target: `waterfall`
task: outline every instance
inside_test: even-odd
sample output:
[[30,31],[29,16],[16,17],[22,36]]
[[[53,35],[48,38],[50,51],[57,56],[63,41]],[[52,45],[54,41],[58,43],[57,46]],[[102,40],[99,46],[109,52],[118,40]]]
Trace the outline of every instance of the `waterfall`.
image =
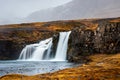
[[18,60],[23,60],[38,61],[43,60],[47,60],[51,61],[49,60],[54,61],[52,60],[57,61],[62,61],[66,60],[67,47],[68,43],[69,36],[71,32],[71,31],[67,32],[60,32],[59,35],[59,39],[56,52],[55,55],[54,59],[53,57],[52,59],[50,55],[51,55],[51,49],[53,45],[52,46],[53,39],[51,38],[38,42],[40,43],[32,44],[28,45],[24,48],[23,49],[21,52]]
[[24,48],[23,49],[19,57],[19,60],[33,60],[34,61],[39,60],[43,60],[43,56],[46,50],[48,55],[49,53],[50,55],[50,50],[49,49],[51,48],[52,44],[52,38],[47,39],[42,41],[39,42],[41,43],[36,44],[32,44],[28,45]]
[[32,45],[28,45],[24,48],[23,49],[19,57],[19,59],[25,60],[29,58],[31,58],[32,54],[34,51],[36,46],[38,46],[38,44],[30,44]]
[[56,53],[55,60],[61,60],[59,61],[66,60],[66,56],[68,44],[69,34],[70,36],[71,31],[67,32],[61,32],[60,35],[58,44]]

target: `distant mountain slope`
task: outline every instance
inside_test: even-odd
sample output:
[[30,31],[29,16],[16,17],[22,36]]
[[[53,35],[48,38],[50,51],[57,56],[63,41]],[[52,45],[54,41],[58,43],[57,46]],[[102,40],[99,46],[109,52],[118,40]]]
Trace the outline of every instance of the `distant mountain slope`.
[[119,16],[120,12],[120,4],[119,6],[120,0],[74,0],[64,5],[54,8],[52,8],[45,10],[38,11],[31,14],[24,20],[27,21],[48,21],[57,20],[72,19],[88,18],[101,17],[119,17],[120,15]]

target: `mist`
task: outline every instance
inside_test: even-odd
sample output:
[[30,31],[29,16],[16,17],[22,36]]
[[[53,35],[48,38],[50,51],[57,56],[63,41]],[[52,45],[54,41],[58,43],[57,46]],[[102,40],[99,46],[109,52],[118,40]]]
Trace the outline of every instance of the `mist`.
[[61,20],[79,19],[96,18],[105,18],[120,17],[120,4],[119,6],[120,0],[0,0],[0,12],[1,10],[0,17],[0,24],[11,24],[20,23],[35,22],[39,22]]
[[105,18],[120,17],[120,4],[119,6],[120,0],[74,0],[64,5],[50,9],[44,10],[40,10],[36,12],[34,12],[27,17],[26,20],[27,21],[33,22],[34,21],[48,21],[63,20],[77,19],[81,19],[96,18]]
[[36,11],[42,10],[50,8],[53,8],[67,3],[71,1],[72,0],[0,0],[0,24],[11,24],[24,22],[24,18],[31,14],[32,13]]

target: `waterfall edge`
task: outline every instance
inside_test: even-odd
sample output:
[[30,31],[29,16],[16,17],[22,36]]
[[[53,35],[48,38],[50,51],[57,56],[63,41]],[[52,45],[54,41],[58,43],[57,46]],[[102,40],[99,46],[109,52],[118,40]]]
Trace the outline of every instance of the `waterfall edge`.
[[[27,45],[26,46],[21,52],[18,60],[27,61],[68,61],[66,60],[67,52],[68,44],[69,36],[71,33],[71,31],[67,31],[69,32],[61,32],[60,31],[59,36],[60,34],[59,39],[56,52],[55,55],[55,57],[54,58],[50,58],[52,43],[53,45],[53,39],[52,38],[46,39],[42,41],[41,41],[38,43]],[[44,60],[43,58],[44,54],[46,56]]]

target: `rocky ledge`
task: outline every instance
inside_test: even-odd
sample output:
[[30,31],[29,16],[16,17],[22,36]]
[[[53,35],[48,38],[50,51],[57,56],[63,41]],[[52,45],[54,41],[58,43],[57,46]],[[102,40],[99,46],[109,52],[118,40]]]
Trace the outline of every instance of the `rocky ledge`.
[[[67,55],[67,59],[72,62],[87,62],[90,60],[86,57],[97,53],[99,53],[104,54],[102,53],[110,54],[114,54],[120,52],[120,18],[110,18],[106,19],[90,19],[76,20],[58,21],[46,22],[28,23],[17,24],[7,25],[1,25],[0,28],[0,60],[12,60],[17,59],[23,47],[24,47],[28,44],[30,44],[38,42],[41,40],[51,37],[53,37],[53,45],[56,46],[57,46],[58,37],[58,32],[71,30],[72,32],[69,39],[68,50]],[[53,52],[55,52],[56,48],[57,47],[53,47]]]
[[[115,22],[107,20],[95,20],[97,21],[92,21],[93,25],[91,25],[88,27],[84,25],[79,27],[77,27],[73,29],[71,34],[70,37],[69,42],[68,55],[68,59],[69,61],[78,62],[87,62],[88,60],[86,56],[92,55],[98,53],[114,54],[120,52],[120,22]],[[96,27],[95,25],[96,23]],[[86,61],[83,61],[84,60]]]

